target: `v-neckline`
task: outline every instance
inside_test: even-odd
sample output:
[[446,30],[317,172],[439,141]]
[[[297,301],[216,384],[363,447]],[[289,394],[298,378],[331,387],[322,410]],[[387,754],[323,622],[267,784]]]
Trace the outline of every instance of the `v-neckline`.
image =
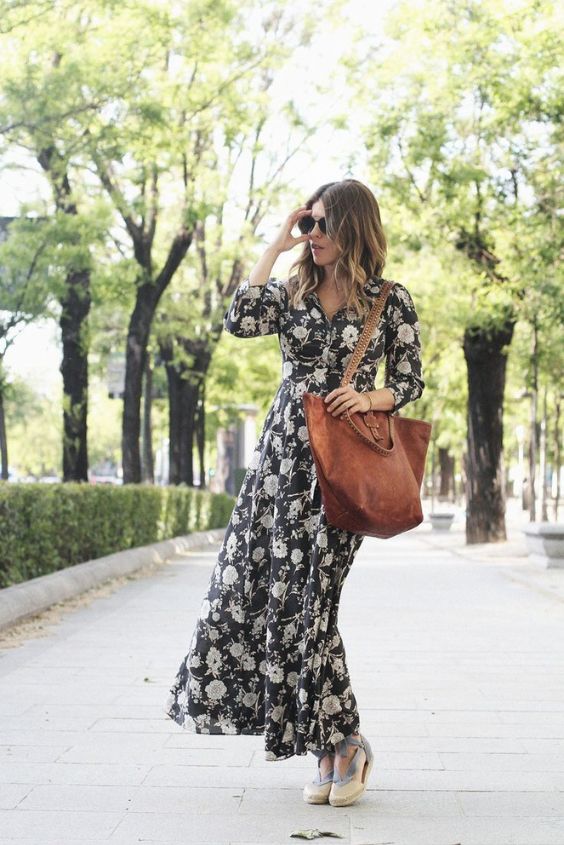
[[347,306],[345,305],[339,308],[335,311],[331,317],[329,317],[322,305],[318,293],[314,290],[312,292],[315,297],[318,301],[319,307],[323,315],[330,324],[332,324],[335,317],[339,312],[347,309]]

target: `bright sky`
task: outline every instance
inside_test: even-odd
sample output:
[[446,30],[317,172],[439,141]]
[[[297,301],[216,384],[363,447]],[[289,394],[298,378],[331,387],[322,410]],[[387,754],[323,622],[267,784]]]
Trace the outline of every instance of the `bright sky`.
[[[300,109],[306,109],[309,117],[322,117],[335,111],[335,101],[341,109],[347,88],[318,99],[312,97],[313,83],[318,79],[324,82],[329,68],[339,65],[340,55],[350,48],[350,34],[353,26],[361,26],[367,34],[378,39],[383,39],[382,22],[387,10],[394,5],[394,0],[380,0],[370,3],[365,0],[349,0],[337,28],[317,39],[316,47],[305,56],[298,57],[278,80],[275,87],[283,98],[290,91]],[[31,325],[21,333],[7,354],[5,359],[8,371],[18,375],[28,381],[35,390],[51,395],[60,388],[61,380],[59,371],[60,357],[58,325],[52,321]],[[317,144],[314,162],[299,156],[289,162],[287,171],[290,182],[302,186],[305,194],[324,182],[352,175],[343,168],[351,149],[358,145],[353,126],[323,137],[323,142]],[[37,165],[20,154],[10,159],[11,167],[0,169],[0,216],[17,216],[22,202],[48,197],[46,185]],[[364,179],[362,162],[358,162],[353,175],[357,178]],[[316,4],[311,4],[312,16],[317,12]]]

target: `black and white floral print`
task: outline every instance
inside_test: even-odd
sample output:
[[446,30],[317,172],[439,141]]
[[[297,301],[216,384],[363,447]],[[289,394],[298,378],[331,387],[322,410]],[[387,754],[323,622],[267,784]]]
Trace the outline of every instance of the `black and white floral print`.
[[[282,376],[243,481],[215,564],[186,655],[178,670],[165,705],[167,715],[188,731],[204,734],[265,734],[265,760],[278,760],[333,746],[345,736],[360,729],[359,715],[347,668],[345,648],[336,623],[342,586],[364,537],[327,524],[310,448],[301,397],[306,390],[323,396],[338,386],[362,330],[363,320],[345,306],[328,319],[315,292],[306,295],[297,308],[289,305],[287,282],[271,278],[265,285],[251,285],[246,278],[235,292],[224,318],[224,329],[242,339],[278,333],[282,357]],[[386,385],[396,398],[396,410],[420,396],[424,386],[421,374],[419,324],[411,297],[404,286],[396,282],[361,363],[350,384],[358,391],[372,389],[380,360],[386,359]],[[384,279],[372,278],[364,286],[371,297],[377,297]]]

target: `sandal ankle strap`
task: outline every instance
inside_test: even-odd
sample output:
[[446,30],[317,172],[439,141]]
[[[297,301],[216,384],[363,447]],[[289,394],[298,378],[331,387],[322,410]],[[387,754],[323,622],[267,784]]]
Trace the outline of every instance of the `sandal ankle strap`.
[[328,749],[313,749],[312,752],[317,758],[319,762],[320,761],[326,756],[328,755],[332,755],[334,752]]
[[347,752],[349,745],[352,745],[360,747],[365,748],[364,738],[361,734],[360,737],[355,737],[351,735],[345,737],[335,745],[336,751],[340,754],[344,754]]

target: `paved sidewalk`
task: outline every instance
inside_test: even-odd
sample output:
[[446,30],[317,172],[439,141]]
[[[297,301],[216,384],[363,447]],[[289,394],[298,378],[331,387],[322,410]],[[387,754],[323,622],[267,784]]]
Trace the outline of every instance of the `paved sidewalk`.
[[460,525],[440,538],[425,525],[407,535],[383,542],[366,537],[343,589],[339,620],[364,731],[377,756],[368,792],[348,809],[303,804],[301,789],[316,769],[313,755],[274,762],[264,760],[263,737],[189,735],[163,714],[167,690],[186,649],[217,551],[192,552],[159,567],[150,576],[128,579],[117,589],[63,615],[47,634],[0,650],[0,844],[17,842],[65,845],[92,842],[120,845],[152,842],[164,845],[265,845],[305,841],[289,837],[298,829],[317,828],[342,834],[342,839],[324,837],[313,842],[375,845],[564,845],[564,571],[543,570],[528,563],[518,538],[505,546],[465,548]]

